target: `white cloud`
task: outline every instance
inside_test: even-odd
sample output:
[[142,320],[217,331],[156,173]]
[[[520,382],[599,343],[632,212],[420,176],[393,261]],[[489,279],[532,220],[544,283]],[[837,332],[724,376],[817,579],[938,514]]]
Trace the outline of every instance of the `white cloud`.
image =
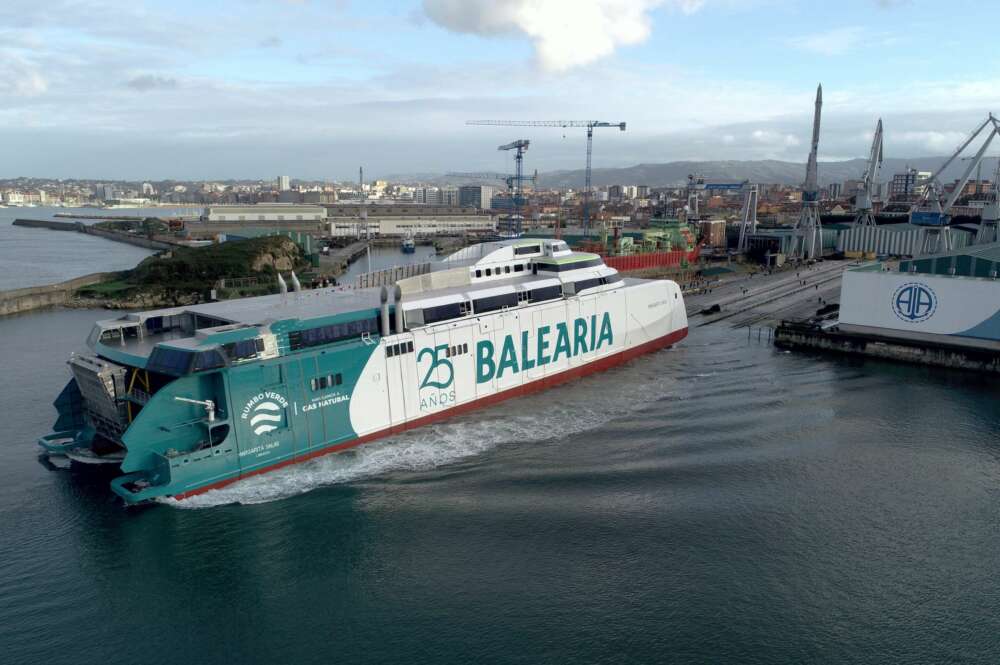
[[48,90],[48,81],[41,73],[38,67],[27,59],[16,54],[8,53],[0,53],[0,69],[3,73],[6,85],[3,86],[12,92],[15,97],[30,98],[40,96]]
[[894,144],[921,148],[937,154],[951,153],[968,137],[968,133],[957,131],[943,131],[921,130],[919,131],[906,131],[897,133],[887,132],[886,141]]
[[667,4],[688,15],[703,7],[703,0],[424,0],[424,11],[431,20],[452,31],[487,36],[506,34],[522,34],[532,41],[539,64],[545,71],[560,72],[593,62],[612,53],[619,47],[639,44],[647,40],[651,33],[649,12],[657,7]]

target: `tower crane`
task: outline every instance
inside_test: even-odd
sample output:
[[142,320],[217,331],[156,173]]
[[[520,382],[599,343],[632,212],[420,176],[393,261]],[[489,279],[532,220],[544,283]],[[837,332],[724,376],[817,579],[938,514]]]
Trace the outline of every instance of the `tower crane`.
[[[952,249],[950,230],[948,225],[950,221],[950,211],[960,197],[973,171],[978,168],[993,139],[1000,133],[1000,122],[990,113],[987,117],[929,179],[922,194],[910,209],[910,224],[926,227],[920,253],[929,254],[935,253],[943,247],[946,251]],[[939,179],[940,174],[988,127],[990,128],[981,147],[972,158],[950,195],[945,199],[943,186]]]
[[855,198],[855,226],[877,226],[872,212],[873,208],[873,191],[876,185],[883,160],[883,127],[881,118],[879,118],[876,127],[865,171],[861,182],[858,186]]
[[501,151],[515,150],[515,176],[512,181],[513,186],[512,190],[513,194],[512,200],[514,211],[514,215],[508,218],[507,232],[510,237],[519,237],[522,231],[521,224],[522,217],[520,212],[522,197],[523,165],[523,155],[530,145],[530,141],[526,139],[521,139],[497,147]]
[[584,234],[589,234],[589,207],[591,191],[592,173],[592,151],[593,129],[598,128],[610,128],[615,127],[622,131],[626,131],[626,122],[611,122],[592,120],[570,121],[565,120],[545,121],[519,120],[472,120],[465,123],[470,125],[508,126],[523,127],[549,127],[556,128],[585,127],[587,132],[587,143],[583,219]]

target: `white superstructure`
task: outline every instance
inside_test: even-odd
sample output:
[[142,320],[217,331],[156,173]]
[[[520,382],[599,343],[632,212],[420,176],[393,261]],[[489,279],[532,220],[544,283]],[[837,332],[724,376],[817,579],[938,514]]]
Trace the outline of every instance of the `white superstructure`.
[[[680,288],[672,281],[623,278],[597,255],[571,251],[562,240],[519,240],[475,245],[448,258],[445,263],[456,267],[403,280],[398,285],[394,334],[383,337],[384,353],[372,353],[357,384],[350,408],[351,425],[360,437],[424,422],[446,414],[536,390],[622,363],[641,354],[670,346],[687,335],[687,320]],[[388,393],[388,410],[372,409],[369,405],[384,403]]]

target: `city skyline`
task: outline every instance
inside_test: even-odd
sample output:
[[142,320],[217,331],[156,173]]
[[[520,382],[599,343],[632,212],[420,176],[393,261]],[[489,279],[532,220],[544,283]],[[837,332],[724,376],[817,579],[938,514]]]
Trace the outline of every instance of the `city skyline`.
[[989,48],[987,22],[969,22],[976,5],[957,1],[940,17],[937,3],[858,0],[829,8],[782,0],[523,2],[460,2],[445,0],[400,3],[226,2],[204,7],[194,3],[53,2],[43,7],[16,0],[0,8],[0,59],[9,75],[7,94],[0,97],[0,176],[162,179],[273,178],[277,172],[308,179],[351,180],[362,162],[373,176],[469,169],[511,171],[497,144],[523,136],[533,141],[526,161],[540,171],[583,168],[584,135],[581,130],[468,127],[464,121],[475,118],[548,119],[594,118],[628,122],[628,132],[595,136],[595,168],[688,160],[761,159],[805,162],[814,86],[822,81],[826,95],[820,161],[863,157],[877,116],[886,119],[886,156],[905,158],[949,153],[984,113],[1000,105],[1000,86],[985,75],[998,58]]

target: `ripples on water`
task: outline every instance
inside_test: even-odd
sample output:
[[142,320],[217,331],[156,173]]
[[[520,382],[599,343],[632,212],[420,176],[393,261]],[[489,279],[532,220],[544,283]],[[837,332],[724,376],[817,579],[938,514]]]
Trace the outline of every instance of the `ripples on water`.
[[82,340],[97,312],[51,312],[0,321],[6,349],[7,462],[0,466],[0,655],[0,662],[174,662],[595,663],[617,662],[892,663],[995,662],[1000,649],[1000,557],[996,557],[1000,490],[1000,391],[994,379],[917,367],[779,352],[726,328],[701,328],[679,346],[564,386],[365,446],[349,455],[333,455],[238,483],[179,504],[127,510],[111,496],[106,479],[46,471],[34,462],[34,439],[52,421],[51,401],[66,380],[63,351]]

